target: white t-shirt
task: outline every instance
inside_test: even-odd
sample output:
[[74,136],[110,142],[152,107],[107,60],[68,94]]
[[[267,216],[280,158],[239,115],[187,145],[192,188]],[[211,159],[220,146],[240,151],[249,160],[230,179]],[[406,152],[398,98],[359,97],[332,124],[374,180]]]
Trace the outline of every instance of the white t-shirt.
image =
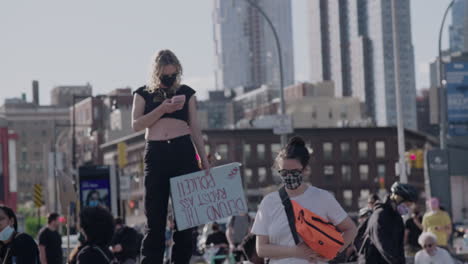
[[[278,192],[272,192],[264,197],[259,207],[252,229],[252,233],[258,235],[263,235],[268,236],[271,244],[294,247],[295,243],[288,222],[287,217]],[[310,185],[302,195],[290,198],[305,208],[331,222],[336,226],[342,222],[348,215],[332,195],[327,191],[311,186]],[[309,264],[308,260],[295,258],[285,258],[281,259],[271,259],[270,264]]]
[[450,264],[454,263],[453,259],[445,249],[437,247],[437,250],[435,256],[430,256],[425,250],[421,250],[416,253],[415,258],[415,264]]

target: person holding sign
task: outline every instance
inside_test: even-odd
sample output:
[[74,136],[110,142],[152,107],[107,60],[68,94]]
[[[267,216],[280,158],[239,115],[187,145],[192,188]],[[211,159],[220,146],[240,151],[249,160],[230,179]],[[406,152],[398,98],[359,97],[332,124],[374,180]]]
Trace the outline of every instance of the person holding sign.
[[[135,131],[146,129],[145,137],[147,141],[144,155],[145,173],[145,211],[147,218],[147,229],[142,245],[142,264],[162,263],[165,249],[165,229],[170,189],[169,178],[190,173],[200,170],[195,154],[199,154],[203,168],[208,172],[210,166],[206,157],[203,141],[197,118],[195,91],[191,87],[181,84],[182,67],[176,55],[171,50],[161,50],[154,59],[150,79],[148,84],[137,89],[134,93],[132,116],[132,126]],[[192,251],[192,228],[173,233],[174,244],[172,250],[172,263],[189,263]]]
[[[305,209],[314,213],[323,219],[335,225],[342,234],[344,242],[339,251],[344,251],[352,241],[356,233],[356,228],[354,223],[332,195],[327,191],[309,185],[303,182],[303,173],[307,168],[309,161],[310,155],[302,138],[298,137],[293,137],[285,147],[281,150],[276,159],[276,164],[287,194],[292,203],[297,203]],[[279,192],[273,192],[264,197],[259,206],[251,232],[257,236],[256,244],[258,256],[270,259],[270,264],[296,264],[319,263],[328,261],[303,242],[296,244],[282,200]]]

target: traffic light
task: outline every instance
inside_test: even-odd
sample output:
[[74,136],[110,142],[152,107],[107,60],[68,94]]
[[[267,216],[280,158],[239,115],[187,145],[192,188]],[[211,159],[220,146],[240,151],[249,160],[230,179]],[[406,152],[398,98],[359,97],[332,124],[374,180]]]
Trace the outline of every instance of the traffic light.
[[127,164],[128,163],[127,158],[127,147],[126,143],[122,142],[121,142],[117,144],[118,152],[118,165],[120,169],[124,168]]
[[424,151],[421,149],[417,149],[415,152],[415,157],[416,155],[415,162],[415,168],[420,169],[424,169]]
[[379,185],[380,189],[385,189],[385,177],[379,177]]

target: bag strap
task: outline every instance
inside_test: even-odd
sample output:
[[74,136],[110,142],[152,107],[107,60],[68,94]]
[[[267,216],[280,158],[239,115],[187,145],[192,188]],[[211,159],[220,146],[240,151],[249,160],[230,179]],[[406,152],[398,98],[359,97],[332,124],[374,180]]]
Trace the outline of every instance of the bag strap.
[[285,210],[291,232],[295,242],[295,244],[299,244],[300,242],[295,225],[295,218],[293,209],[292,204],[284,186],[282,186],[279,190],[279,194],[284,208]]
[[101,250],[98,246],[92,245],[89,245],[85,246],[82,250],[88,249],[88,248],[96,250],[106,259],[107,263],[111,263],[111,259],[104,253],[102,249]]

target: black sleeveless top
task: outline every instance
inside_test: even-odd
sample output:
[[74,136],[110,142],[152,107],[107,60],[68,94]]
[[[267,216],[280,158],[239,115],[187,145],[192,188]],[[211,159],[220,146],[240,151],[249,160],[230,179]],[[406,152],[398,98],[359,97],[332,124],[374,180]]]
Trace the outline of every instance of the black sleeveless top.
[[[184,121],[188,123],[188,104],[190,99],[192,95],[194,95],[196,91],[190,87],[186,85],[181,85],[177,91],[176,91],[175,95],[185,95],[186,99],[185,103],[182,109],[172,113],[168,113],[164,114],[161,118],[172,118]],[[144,112],[145,115],[153,110],[163,102],[160,100],[155,100],[155,93],[151,93],[147,90],[146,86],[142,86],[132,93],[137,94],[143,97],[145,101],[145,105]]]

